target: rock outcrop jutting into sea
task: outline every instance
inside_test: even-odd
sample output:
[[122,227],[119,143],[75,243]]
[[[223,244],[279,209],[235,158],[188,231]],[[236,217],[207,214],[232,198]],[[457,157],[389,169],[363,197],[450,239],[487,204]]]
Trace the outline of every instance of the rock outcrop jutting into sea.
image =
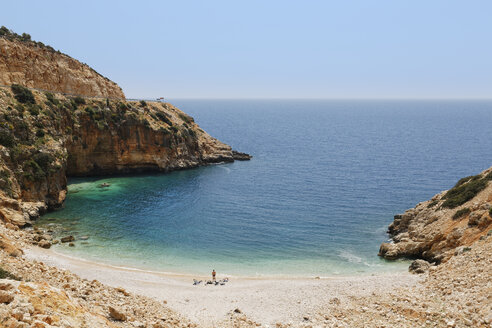
[[466,252],[473,243],[491,233],[492,225],[492,167],[477,175],[466,177],[459,180],[453,188],[435,195],[431,200],[419,203],[416,207],[394,217],[394,221],[389,227],[388,231],[392,239],[392,243],[383,243],[380,248],[379,255],[387,259],[394,259],[402,257],[424,259],[431,262],[440,263],[447,260],[452,256],[461,252]]
[[[197,125],[192,118],[170,104],[161,102],[125,101],[123,93],[117,84],[101,76],[87,66],[66,55],[61,54],[48,47],[29,40],[23,41],[11,34],[9,38],[0,37],[0,84],[14,84],[9,87],[0,87],[0,219],[10,224],[24,226],[45,211],[60,206],[64,201],[67,190],[67,176],[103,175],[148,171],[159,171],[166,172],[215,163],[250,159],[249,155],[233,151],[231,147],[210,136]],[[77,96],[32,90],[26,87],[83,95]]]

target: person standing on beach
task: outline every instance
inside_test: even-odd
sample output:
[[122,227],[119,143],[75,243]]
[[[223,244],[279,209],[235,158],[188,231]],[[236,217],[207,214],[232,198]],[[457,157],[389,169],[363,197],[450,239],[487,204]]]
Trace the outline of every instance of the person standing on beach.
[[215,269],[213,269],[212,274],[212,278],[215,283],[216,280],[216,273]]

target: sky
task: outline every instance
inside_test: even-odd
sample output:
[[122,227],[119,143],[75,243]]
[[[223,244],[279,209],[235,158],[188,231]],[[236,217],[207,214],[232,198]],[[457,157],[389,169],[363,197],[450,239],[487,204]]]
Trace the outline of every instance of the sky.
[[416,0],[270,1],[214,1],[144,1],[103,1],[34,1],[17,0],[1,3],[0,23],[18,33],[28,32],[34,40],[43,42],[87,64],[120,85],[128,98],[338,98],[361,99],[384,98],[424,99],[435,98],[492,98],[492,1]]

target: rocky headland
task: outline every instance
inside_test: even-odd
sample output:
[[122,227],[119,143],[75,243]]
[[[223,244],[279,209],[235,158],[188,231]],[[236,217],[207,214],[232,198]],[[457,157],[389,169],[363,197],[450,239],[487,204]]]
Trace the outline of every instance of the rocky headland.
[[[32,41],[24,34],[20,36],[2,27],[0,31],[0,84],[9,84],[9,87],[0,87],[0,217],[5,223],[23,227],[43,213],[61,206],[66,196],[67,176],[80,176],[121,174],[133,172],[156,171],[166,172],[215,163],[251,159],[248,154],[233,151],[231,147],[210,136],[195,123],[193,118],[168,103],[144,101],[127,101],[117,84],[103,77],[86,65],[45,45]],[[50,90],[50,92],[30,89],[25,87]],[[79,96],[68,95],[63,93],[74,93]]]
[[391,237],[391,243],[382,243],[379,254],[387,259],[407,258],[414,259],[421,259],[438,264],[446,261],[454,255],[468,250],[477,241],[489,234],[492,229],[492,167],[476,175],[460,179],[452,189],[437,194],[429,200],[418,204],[415,208],[407,210],[405,213],[396,215],[388,230]]

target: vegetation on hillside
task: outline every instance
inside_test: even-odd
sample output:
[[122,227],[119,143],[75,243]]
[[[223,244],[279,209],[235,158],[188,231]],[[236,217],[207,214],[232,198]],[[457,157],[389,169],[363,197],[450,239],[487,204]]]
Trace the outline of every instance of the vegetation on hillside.
[[444,196],[443,199],[445,200],[441,207],[448,208],[454,208],[463,204],[475,197],[479,192],[486,188],[489,181],[492,180],[492,171],[485,176],[479,175],[466,177],[459,180],[454,187],[449,190]]
[[32,40],[30,34],[24,33],[20,35],[16,33],[4,26],[0,26],[0,37],[7,39],[11,41],[18,41],[26,43],[29,43],[30,45],[39,47],[45,49],[47,49],[53,52],[62,53],[58,50],[56,50],[52,47],[43,43],[44,42],[36,41]]
[[19,85],[17,84],[13,84],[12,86],[11,84],[11,89],[14,94],[14,96],[20,103],[24,103],[35,104],[35,101],[34,96],[31,91],[27,88]]
[[467,208],[463,208],[457,211],[456,212],[453,216],[452,218],[455,220],[463,217],[467,215],[471,212],[470,208],[466,207]]
[[20,280],[22,279],[9,272],[0,267],[0,279],[7,279]]

